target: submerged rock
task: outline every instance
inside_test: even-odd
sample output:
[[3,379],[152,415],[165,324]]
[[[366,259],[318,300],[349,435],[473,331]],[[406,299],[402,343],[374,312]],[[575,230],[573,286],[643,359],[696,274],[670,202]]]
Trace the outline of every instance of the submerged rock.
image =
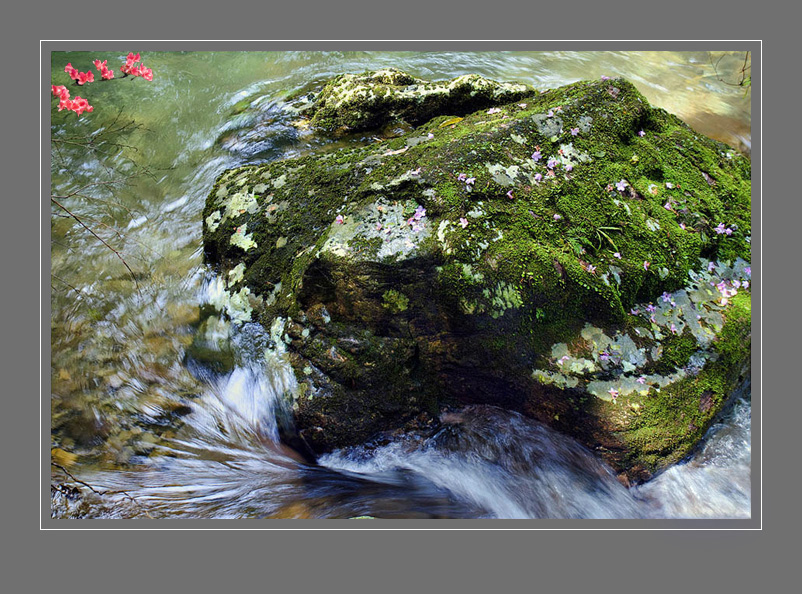
[[[205,259],[219,269],[219,307],[237,322],[258,321],[271,330],[275,350],[289,355],[301,387],[291,396],[301,434],[317,452],[360,442],[379,431],[396,428],[422,413],[436,414],[443,405],[487,403],[520,410],[585,442],[630,479],[641,480],[686,455],[701,438],[749,361],[750,320],[748,278],[751,232],[750,162],[725,145],[696,134],[676,117],[649,105],[631,83],[621,79],[578,83],[538,93],[528,87],[463,76],[450,82],[426,83],[394,70],[335,78],[306,110],[317,129],[379,127],[398,119],[419,126],[392,140],[319,151],[299,158],[229,170],[218,178],[203,213]],[[663,293],[676,305],[659,312],[646,312]]]

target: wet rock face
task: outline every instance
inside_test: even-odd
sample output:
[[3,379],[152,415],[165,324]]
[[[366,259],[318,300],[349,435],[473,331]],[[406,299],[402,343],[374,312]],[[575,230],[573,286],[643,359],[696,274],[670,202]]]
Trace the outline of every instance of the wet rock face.
[[465,78],[430,84],[394,70],[334,78],[306,111],[313,129],[376,127],[401,119],[416,126],[398,138],[226,171],[210,193],[203,216],[205,255],[219,270],[217,306],[236,322],[258,321],[271,330],[275,350],[289,355],[301,387],[292,396],[300,432],[317,452],[362,441],[378,431],[395,428],[422,413],[435,415],[444,404],[488,403],[519,410],[583,440],[632,478],[643,479],[688,452],[709,426],[748,358],[751,211],[749,162],[724,145],[698,135],[673,116],[651,106],[626,80],[583,82],[539,93],[525,86]]

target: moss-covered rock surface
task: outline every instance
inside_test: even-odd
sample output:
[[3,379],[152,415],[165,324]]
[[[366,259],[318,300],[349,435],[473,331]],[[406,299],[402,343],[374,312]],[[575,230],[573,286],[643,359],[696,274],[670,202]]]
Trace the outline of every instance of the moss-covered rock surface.
[[490,403],[520,410],[576,437],[601,453],[629,479],[642,480],[687,454],[702,436],[749,363],[751,217],[750,162],[725,145],[698,135],[677,118],[649,104],[630,82],[620,79],[578,83],[545,91],[468,76],[432,84],[396,71],[339,76],[318,92],[305,112],[312,130],[371,129],[399,122],[407,132],[390,140],[373,137],[358,145],[324,147],[303,157],[229,170],[216,181],[203,212],[204,254],[218,270],[218,306],[237,322],[258,321],[270,329],[275,347],[290,356],[300,387],[292,396],[300,433],[317,452],[354,443],[450,405]]

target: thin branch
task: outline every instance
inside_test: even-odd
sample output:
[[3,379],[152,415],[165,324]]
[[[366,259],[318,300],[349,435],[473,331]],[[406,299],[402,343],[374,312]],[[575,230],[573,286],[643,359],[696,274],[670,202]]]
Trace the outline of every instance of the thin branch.
[[73,481],[87,488],[92,492],[99,496],[118,494],[123,494],[145,513],[150,519],[154,519],[145,507],[141,504],[132,496],[124,490],[119,490],[115,491],[111,490],[105,491],[99,491],[87,483],[77,478],[64,467],[61,465],[51,461],[51,465],[59,469],[67,475]]
[[[82,300],[85,299],[84,295],[76,288],[58,276],[52,273],[51,272],[51,277],[56,279],[57,280],[58,280],[71,289],[77,293]],[[51,283],[51,288],[55,288],[52,285]]]
[[67,213],[83,227],[119,258],[129,272],[139,294],[141,298],[142,296],[140,289],[134,273],[128,264],[118,251],[113,248],[94,231],[84,223],[82,219],[73,213],[51,196],[51,201]]
[[746,71],[750,69],[751,65],[747,66],[749,59],[750,53],[748,50],[745,54],[744,63],[740,71],[741,77],[740,82],[734,83],[724,80],[718,72],[718,66],[721,61],[727,54],[722,54],[714,64],[712,54],[710,54],[710,63],[713,68],[718,81],[728,86],[739,87],[744,87],[746,79]]

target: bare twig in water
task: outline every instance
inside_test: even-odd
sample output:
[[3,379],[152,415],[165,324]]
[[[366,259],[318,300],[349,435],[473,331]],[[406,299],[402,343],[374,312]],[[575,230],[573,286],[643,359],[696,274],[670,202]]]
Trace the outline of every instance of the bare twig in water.
[[746,73],[751,69],[750,51],[745,51],[743,66],[739,69],[740,79],[738,82],[731,82],[724,79],[720,74],[718,68],[721,61],[728,54],[723,54],[713,63],[713,55],[710,53],[710,63],[714,70],[717,80],[728,86],[743,87],[747,89],[747,92],[751,87],[751,76]]
[[73,213],[59,202],[57,201],[55,197],[51,196],[51,201],[75,220],[85,229],[117,256],[126,268],[135,284],[138,294],[142,296],[136,277],[133,271],[120,253],[111,246],[82,220],[81,218]]
[[93,493],[99,496],[121,494],[131,501],[150,519],[155,519],[142,504],[131,495],[123,490],[114,490],[100,491],[98,490],[88,483],[77,478],[64,467],[61,465],[51,461],[51,465],[59,469],[69,477],[73,481],[89,489]]
[[[78,294],[79,298],[84,299],[84,295],[75,287],[64,280],[58,276],[52,273],[51,274],[51,278],[53,278],[61,282],[68,287],[74,291]],[[53,288],[52,284],[51,283],[51,288]]]

